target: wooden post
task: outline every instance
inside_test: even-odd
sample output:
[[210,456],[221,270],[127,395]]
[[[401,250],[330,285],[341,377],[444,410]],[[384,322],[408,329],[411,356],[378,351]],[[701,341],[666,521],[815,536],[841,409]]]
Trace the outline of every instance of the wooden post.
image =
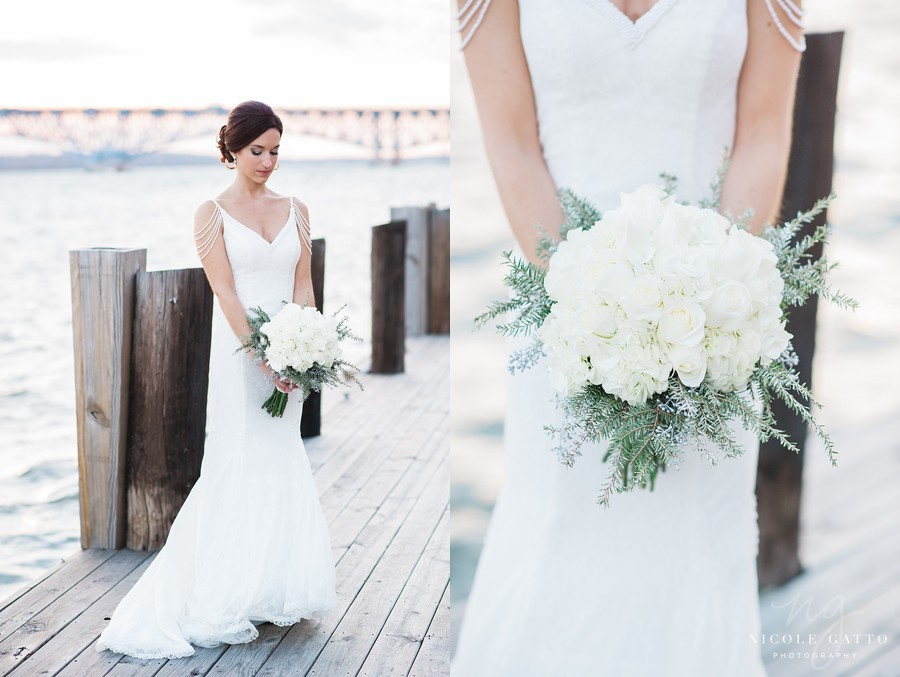
[[[783,203],[782,218],[789,219],[832,191],[833,147],[836,101],[843,32],[807,35],[807,49],[801,63],[794,114],[793,139]],[[801,450],[800,454],[788,453],[774,440],[761,445],[756,488],[760,531],[758,570],[760,586],[765,587],[781,584],[803,571],[798,555],[798,545],[804,447],[808,426],[776,399],[774,408],[778,425]],[[812,362],[815,345],[817,298],[813,297],[805,306],[792,310],[787,330],[794,335],[793,344],[799,357],[798,369],[801,380],[812,386]],[[824,214],[802,230],[798,237],[810,233],[827,219]],[[821,256],[821,247],[814,255]]]
[[406,221],[405,297],[405,326],[407,336],[418,336],[426,333],[428,312],[427,304],[428,282],[427,272],[428,258],[428,209],[421,207],[393,207],[391,211],[391,222]]
[[70,267],[72,286],[74,353],[81,532],[81,548],[121,548],[125,541],[125,458],[135,275],[146,267],[146,249],[93,248],[70,251]]
[[372,232],[371,262],[372,316],[372,350],[371,373],[402,373],[404,369],[405,288],[406,232],[407,224],[403,221],[393,221],[387,224],[373,227]]
[[139,550],[157,550],[164,544],[173,521],[199,476],[204,447],[213,296],[202,268],[138,273],[136,278],[135,315],[132,347],[127,476],[127,548]]
[[429,210],[430,214],[429,224],[428,301],[427,332],[431,334],[449,334],[450,330],[450,209],[438,210],[432,206]]
[[[326,243],[324,237],[312,240],[312,251],[311,262],[313,291],[317,308],[324,313],[324,284]],[[321,430],[321,393],[312,392],[303,404],[303,410],[301,415],[300,430],[301,437],[306,438],[318,436]]]

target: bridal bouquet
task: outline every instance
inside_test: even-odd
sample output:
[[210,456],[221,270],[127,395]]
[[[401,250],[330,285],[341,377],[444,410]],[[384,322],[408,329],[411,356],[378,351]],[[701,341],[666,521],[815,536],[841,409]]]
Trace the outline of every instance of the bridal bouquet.
[[510,371],[532,367],[545,355],[550,383],[560,396],[566,423],[546,430],[557,436],[560,460],[571,466],[585,442],[609,441],[604,460],[612,464],[598,501],[607,506],[612,493],[652,486],[660,469],[676,465],[685,447],[708,439],[729,457],[743,453],[726,422],[735,417],[762,441],[773,437],[795,452],[797,447],[777,428],[770,408],[774,397],[781,399],[817,431],[833,464],[836,457],[832,442],[802,400],[816,404],[794,368],[797,362],[785,325],[785,311],[816,293],[844,307],[856,308],[856,301],[830,289],[823,276],[832,266],[826,259],[812,260],[808,250],[827,236],[827,226],[795,242],[799,228],[827,208],[833,195],[778,228],[767,229],[764,238],[754,236],[716,211],[718,198],[697,207],[677,202],[671,177],[666,186],[645,185],[621,197],[620,206],[603,214],[568,190],[560,193],[566,218],[560,243],[543,236],[538,253],[547,265],[545,269],[504,253],[511,298],[494,304],[475,321],[480,324],[511,314],[513,319],[497,324],[502,335],[533,335],[532,345],[511,355]]
[[[278,377],[300,388],[305,399],[314,391],[320,391],[325,386],[336,386],[348,380],[362,386],[350,370],[357,368],[342,359],[341,341],[348,339],[360,340],[348,329],[346,317],[326,316],[311,307],[302,307],[293,303],[288,303],[272,318],[259,307],[250,308],[247,318],[252,332],[242,343],[242,348],[248,348],[255,354],[257,362],[266,361]],[[272,417],[282,417],[288,398],[287,394],[276,388],[262,406]]]

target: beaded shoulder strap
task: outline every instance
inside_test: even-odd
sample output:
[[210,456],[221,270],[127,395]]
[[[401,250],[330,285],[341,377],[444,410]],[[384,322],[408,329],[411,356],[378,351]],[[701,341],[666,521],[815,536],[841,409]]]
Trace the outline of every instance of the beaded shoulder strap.
[[456,32],[463,33],[469,25],[469,27],[462,40],[460,50],[466,49],[465,48],[482,22],[492,0],[468,0],[457,14],[456,19],[459,23]]
[[214,210],[211,217],[204,227],[197,231],[194,236],[195,245],[201,261],[207,256],[214,246],[223,228],[223,211],[216,201],[212,200],[214,206]]
[[311,228],[309,222],[304,216],[298,205],[293,201],[293,197],[290,197],[291,212],[296,226],[302,241],[306,246],[307,251],[311,253]]
[[771,0],[764,0],[770,14],[777,29],[789,44],[797,51],[803,53],[806,48],[806,43],[805,36],[802,31],[806,30],[804,20],[805,12],[791,0],[774,0],[781,9],[788,20],[797,27],[801,29],[801,34],[799,40],[793,37],[784,26]]

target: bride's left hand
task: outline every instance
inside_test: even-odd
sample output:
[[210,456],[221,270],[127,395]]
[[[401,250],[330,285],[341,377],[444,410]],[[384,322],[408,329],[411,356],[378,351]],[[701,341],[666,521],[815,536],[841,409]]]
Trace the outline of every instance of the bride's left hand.
[[282,380],[274,370],[273,371],[267,363],[263,362],[259,365],[269,381],[271,381],[278,390],[284,393],[289,393],[297,387],[288,381]]

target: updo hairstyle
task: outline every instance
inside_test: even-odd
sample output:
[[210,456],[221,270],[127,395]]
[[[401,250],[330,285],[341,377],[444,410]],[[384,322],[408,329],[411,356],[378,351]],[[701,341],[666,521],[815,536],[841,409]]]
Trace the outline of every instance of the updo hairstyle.
[[233,154],[246,147],[261,135],[270,129],[274,128],[278,130],[279,134],[283,133],[283,126],[281,121],[270,106],[257,101],[246,101],[234,107],[229,113],[226,124],[221,127],[217,139],[217,144],[222,156],[220,161],[224,163],[233,163],[235,159]]

